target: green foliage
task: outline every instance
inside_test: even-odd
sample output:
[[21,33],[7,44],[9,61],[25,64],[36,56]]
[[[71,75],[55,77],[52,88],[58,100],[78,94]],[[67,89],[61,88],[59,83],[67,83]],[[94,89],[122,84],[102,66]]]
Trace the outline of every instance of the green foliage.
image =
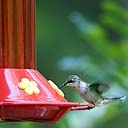
[[[117,82],[117,84],[121,84],[123,86],[128,87],[127,81],[128,73],[128,59],[127,61],[128,56],[127,52],[128,44],[128,29],[127,27],[128,23],[128,19],[126,18],[128,15],[128,10],[127,10],[120,6],[117,2],[112,1],[106,1],[102,2],[103,13],[101,14],[99,23],[90,23],[89,21],[88,25],[89,27],[83,31],[83,28],[82,31],[81,31],[85,40],[86,40],[86,44],[88,44],[90,49],[87,54],[91,61],[90,60],[90,65],[95,65],[97,66],[92,66],[93,70],[95,71],[97,67],[99,68],[96,73],[97,74],[104,74],[104,78],[113,82]],[[84,17],[84,16],[78,13],[75,17],[74,19],[79,19],[79,22],[73,21],[78,28],[80,30],[88,22]],[[80,27],[81,21],[82,23],[84,19],[85,20],[85,24],[84,22]]]

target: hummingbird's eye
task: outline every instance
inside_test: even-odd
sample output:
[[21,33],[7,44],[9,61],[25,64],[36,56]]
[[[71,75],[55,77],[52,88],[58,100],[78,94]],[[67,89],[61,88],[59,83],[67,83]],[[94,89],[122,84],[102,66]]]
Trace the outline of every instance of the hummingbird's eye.
[[76,81],[73,79],[72,79],[68,81],[68,83],[72,83]]

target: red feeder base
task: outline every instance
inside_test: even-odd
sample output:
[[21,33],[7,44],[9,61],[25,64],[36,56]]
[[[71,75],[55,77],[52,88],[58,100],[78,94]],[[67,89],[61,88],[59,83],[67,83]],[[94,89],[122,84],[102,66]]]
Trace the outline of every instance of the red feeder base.
[[[30,69],[0,69],[0,117],[0,121],[9,122],[30,121],[46,123],[50,123],[55,122],[62,118],[64,114],[71,110],[84,110],[89,106],[94,106],[90,104],[84,104],[69,102],[64,98],[59,95],[51,86],[48,82],[38,71]],[[30,80],[31,81],[35,81],[38,85],[40,92],[39,94],[34,94],[28,95],[25,91],[18,88],[18,85],[22,78],[26,78]],[[81,108],[82,106],[86,108]]]

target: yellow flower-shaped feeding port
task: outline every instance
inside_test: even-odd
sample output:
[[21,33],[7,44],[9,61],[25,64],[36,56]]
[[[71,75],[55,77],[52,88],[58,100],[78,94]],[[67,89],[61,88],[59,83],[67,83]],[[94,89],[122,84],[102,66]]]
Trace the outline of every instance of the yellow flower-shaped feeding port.
[[64,97],[64,93],[57,87],[58,86],[54,84],[56,83],[52,82],[54,81],[48,80],[49,83],[52,87],[60,96]]
[[35,81],[31,81],[27,78],[22,78],[18,85],[19,89],[23,90],[26,94],[30,95],[35,94],[39,94],[40,92],[40,91],[36,82]]

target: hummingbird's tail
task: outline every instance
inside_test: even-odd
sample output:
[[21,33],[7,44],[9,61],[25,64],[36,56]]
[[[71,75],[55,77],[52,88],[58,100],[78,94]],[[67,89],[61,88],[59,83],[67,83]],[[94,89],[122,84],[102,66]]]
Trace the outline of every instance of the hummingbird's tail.
[[116,101],[120,100],[120,101],[124,102],[124,101],[126,98],[126,96],[123,96],[119,97],[111,98],[112,101]]
[[126,96],[122,96],[120,97],[108,98],[104,98],[104,100],[102,100],[100,104],[107,104],[112,102],[119,101],[124,102],[124,101],[126,98]]

